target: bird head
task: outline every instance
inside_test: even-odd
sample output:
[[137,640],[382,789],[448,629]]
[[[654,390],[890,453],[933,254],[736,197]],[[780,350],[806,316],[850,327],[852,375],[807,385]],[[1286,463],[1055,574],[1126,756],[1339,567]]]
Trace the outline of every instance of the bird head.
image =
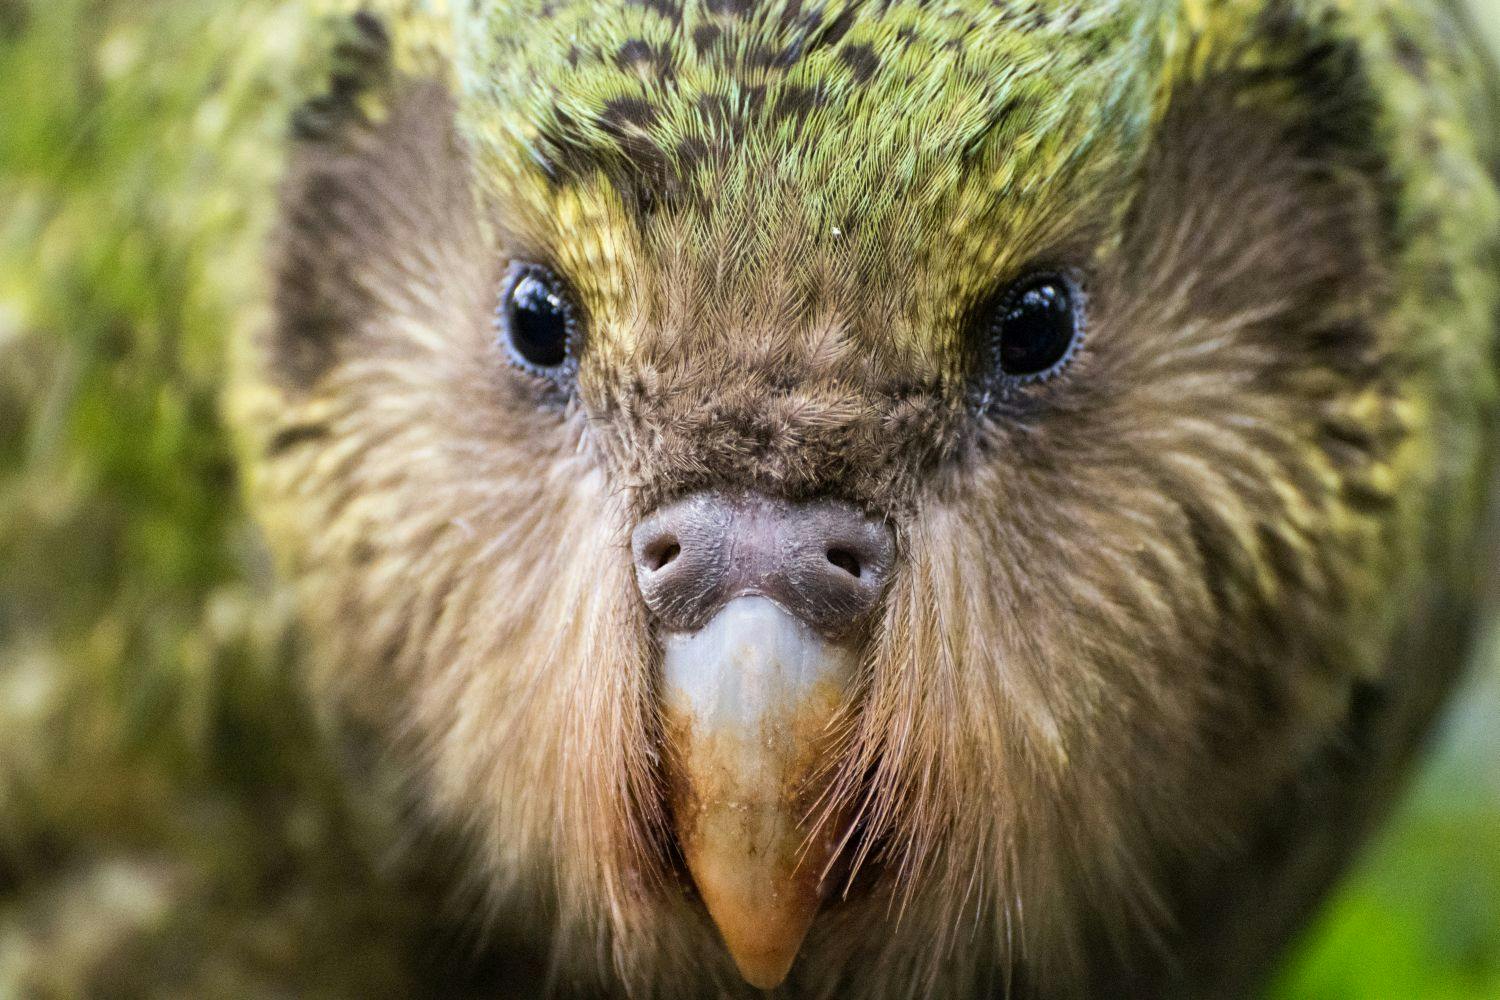
[[[434,814],[469,835],[500,914],[539,913],[564,964],[635,985],[804,982],[828,990],[860,973],[917,990],[1011,974],[1062,980],[1100,933],[1118,945],[1164,932],[1172,875],[1223,845],[1343,713],[1351,664],[1381,638],[1383,573],[1399,558],[1393,486],[1410,420],[1387,375],[1379,253],[1384,195],[1367,79],[1325,24],[1230,3],[1210,20],[1148,4],[696,2],[515,2],[457,13],[446,79],[397,73],[380,99],[300,144],[286,182],[277,253],[275,320],[256,344],[242,405],[261,517],[306,596],[325,684],[399,746]],[[394,27],[363,16],[360,44],[380,51]]]

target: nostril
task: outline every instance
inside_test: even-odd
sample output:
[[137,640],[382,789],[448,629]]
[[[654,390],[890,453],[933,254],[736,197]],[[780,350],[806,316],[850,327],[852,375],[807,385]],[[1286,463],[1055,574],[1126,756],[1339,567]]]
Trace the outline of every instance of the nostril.
[[643,554],[643,562],[650,571],[655,572],[660,571],[677,559],[681,552],[681,546],[676,538],[667,536],[653,542]]
[[826,555],[828,562],[849,574],[858,580],[862,574],[861,562],[855,554],[846,549],[840,548],[832,548],[827,551]]

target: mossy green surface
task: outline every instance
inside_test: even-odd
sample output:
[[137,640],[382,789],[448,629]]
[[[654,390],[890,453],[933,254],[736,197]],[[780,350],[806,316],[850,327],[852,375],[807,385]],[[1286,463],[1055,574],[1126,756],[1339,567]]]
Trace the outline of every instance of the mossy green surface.
[[[226,330],[252,306],[263,210],[274,178],[306,22],[297,4],[250,0],[0,0],[0,750],[0,996],[130,996],[403,996],[411,990],[411,895],[367,834],[383,821],[350,796],[297,682],[295,625],[239,504],[233,464],[217,412]],[[1500,633],[1493,629],[1473,684],[1460,698],[1418,787],[1319,920],[1273,991],[1281,998],[1500,998]],[[1480,18],[1500,40],[1500,2],[1478,0]]]

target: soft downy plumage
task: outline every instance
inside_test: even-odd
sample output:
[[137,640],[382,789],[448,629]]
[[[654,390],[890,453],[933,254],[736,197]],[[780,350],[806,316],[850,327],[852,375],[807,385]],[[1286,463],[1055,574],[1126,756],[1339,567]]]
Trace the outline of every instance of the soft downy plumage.
[[[1234,994],[1255,984],[1379,812],[1460,661],[1487,557],[1479,541],[1495,428],[1497,196],[1477,127],[1492,111],[1479,57],[1446,6],[1300,3],[548,3],[365,11],[340,22],[332,91],[302,109],[278,227],[271,320],[246,338],[232,407],[258,512],[307,613],[321,693],[368,729],[430,823],[467,841],[467,870],[508,946],[545,954],[557,988],[671,997],[747,991],[698,895],[669,797],[676,737],[661,722],[659,624],[636,590],[629,539],[640,521],[685,496],[744,492],[790,504],[835,499],[890,526],[897,559],[861,638],[859,680],[837,718],[813,824],[837,825],[819,912],[782,988],[787,996]],[[996,379],[984,337],[998,295],[1038,268],[1080,276],[1088,328],[1064,367],[1036,382]],[[511,261],[546,265],[583,317],[565,378],[516,370],[497,341],[494,307]]]

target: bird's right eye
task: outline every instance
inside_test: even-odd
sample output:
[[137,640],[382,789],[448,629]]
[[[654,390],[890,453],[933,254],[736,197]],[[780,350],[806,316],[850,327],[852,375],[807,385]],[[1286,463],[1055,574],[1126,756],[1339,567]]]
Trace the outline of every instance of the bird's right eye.
[[496,314],[497,335],[513,363],[526,371],[550,377],[566,374],[574,366],[578,328],[577,310],[560,278],[547,267],[529,263],[512,264],[502,287]]

